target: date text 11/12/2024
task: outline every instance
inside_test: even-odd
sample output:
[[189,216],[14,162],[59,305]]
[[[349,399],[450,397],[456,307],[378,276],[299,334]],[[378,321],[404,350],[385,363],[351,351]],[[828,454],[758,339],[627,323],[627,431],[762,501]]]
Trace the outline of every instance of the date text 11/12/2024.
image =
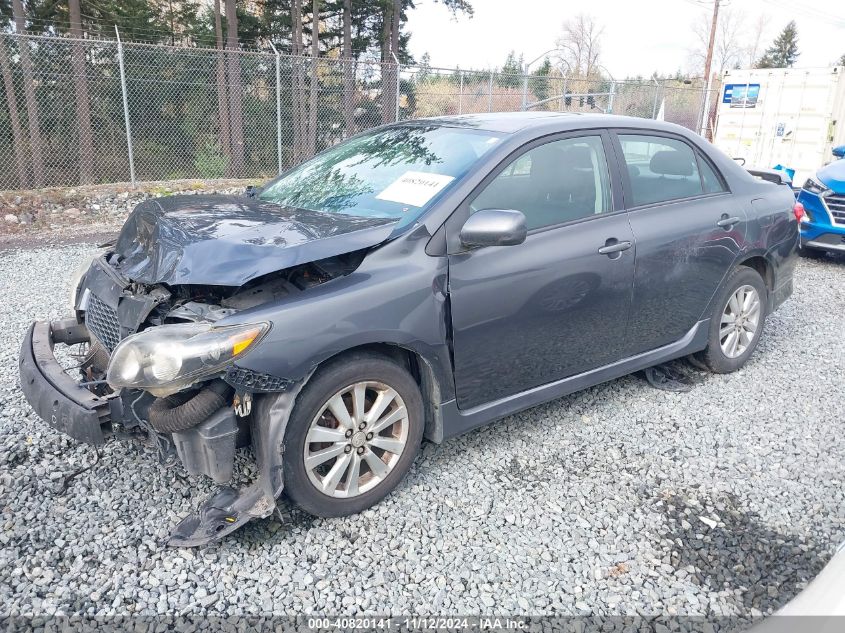
[[499,631],[510,630],[517,631],[526,629],[528,623],[525,619],[519,618],[483,616],[477,617],[448,617],[440,616],[392,617],[365,616],[361,617],[326,617],[308,618],[307,625],[310,629],[323,629],[410,630],[470,630]]

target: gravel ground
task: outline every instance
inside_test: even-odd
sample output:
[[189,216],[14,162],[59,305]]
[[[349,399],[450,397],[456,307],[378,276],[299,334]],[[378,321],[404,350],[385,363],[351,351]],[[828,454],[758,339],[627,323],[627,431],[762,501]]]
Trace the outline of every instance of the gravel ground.
[[6,301],[0,305],[0,606],[1,614],[232,614],[374,612],[384,614],[684,614],[746,618],[771,612],[794,596],[823,566],[845,534],[844,439],[843,435],[845,374],[839,366],[845,352],[845,261],[801,261],[794,297],[767,321],[766,334],[748,366],[736,375],[708,377],[689,394],[654,391],[640,376],[630,376],[527,411],[440,446],[427,444],[402,487],[382,503],[359,516],[327,520],[299,517],[283,526],[269,519],[249,526],[218,545],[193,550],[168,548],[162,544],[171,527],[211,490],[207,481],[186,478],[180,467],[164,467],[140,446],[108,443],[100,462],[61,489],[62,475],[90,462],[94,452],[52,431],[32,413],[19,391],[16,363],[20,338],[31,319],[63,316],[67,279],[89,246],[0,252],[0,287],[6,288]]

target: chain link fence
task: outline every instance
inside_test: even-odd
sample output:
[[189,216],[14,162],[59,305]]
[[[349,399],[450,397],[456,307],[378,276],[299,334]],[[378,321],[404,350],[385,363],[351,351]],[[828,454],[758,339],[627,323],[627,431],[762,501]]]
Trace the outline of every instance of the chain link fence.
[[[698,131],[713,117],[704,115],[705,88],[675,80],[616,81],[605,78],[590,79],[441,69],[326,57],[296,57],[275,52],[232,51],[0,33],[0,190],[132,181],[269,177],[362,130],[399,120],[431,116],[527,110],[574,112],[607,112],[672,121]],[[714,110],[717,99],[708,100]]]

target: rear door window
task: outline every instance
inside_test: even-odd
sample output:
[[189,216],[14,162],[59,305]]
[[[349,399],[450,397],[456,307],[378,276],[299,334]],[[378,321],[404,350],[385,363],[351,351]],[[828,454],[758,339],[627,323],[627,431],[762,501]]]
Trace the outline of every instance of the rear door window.
[[[692,197],[704,194],[705,192],[695,153],[691,147],[682,141],[665,137],[634,134],[618,134],[631,185],[632,207]],[[711,177],[718,182],[711,169]]]

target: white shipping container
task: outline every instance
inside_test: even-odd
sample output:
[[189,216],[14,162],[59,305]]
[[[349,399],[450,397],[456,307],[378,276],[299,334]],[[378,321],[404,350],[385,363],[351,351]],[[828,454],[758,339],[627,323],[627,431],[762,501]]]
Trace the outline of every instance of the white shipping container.
[[794,184],[799,187],[806,178],[833,159],[831,148],[845,143],[845,67],[805,69],[745,69],[724,71],[718,108],[714,144],[730,156],[745,159],[745,166],[752,168],[772,168],[779,165],[795,170]]

